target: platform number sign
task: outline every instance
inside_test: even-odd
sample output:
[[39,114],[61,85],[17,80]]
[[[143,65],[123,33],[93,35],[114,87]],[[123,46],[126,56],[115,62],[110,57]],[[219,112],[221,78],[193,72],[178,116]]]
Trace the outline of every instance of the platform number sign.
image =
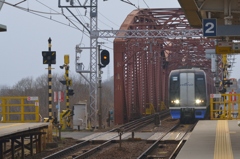
[[213,37],[217,36],[217,23],[216,19],[203,19],[203,23],[202,21],[203,27],[203,36],[206,37]]

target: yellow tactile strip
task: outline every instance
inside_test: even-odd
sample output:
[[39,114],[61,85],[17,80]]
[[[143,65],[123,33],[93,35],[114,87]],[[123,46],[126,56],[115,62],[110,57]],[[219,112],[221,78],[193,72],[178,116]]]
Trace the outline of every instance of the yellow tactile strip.
[[0,126],[0,129],[12,127],[14,127],[18,125],[23,125],[25,123],[14,123],[16,124],[11,124],[3,126]]
[[229,132],[228,121],[226,120],[219,120],[217,123],[216,134],[215,141],[214,158],[215,159],[232,159],[234,158],[233,155],[231,143]]

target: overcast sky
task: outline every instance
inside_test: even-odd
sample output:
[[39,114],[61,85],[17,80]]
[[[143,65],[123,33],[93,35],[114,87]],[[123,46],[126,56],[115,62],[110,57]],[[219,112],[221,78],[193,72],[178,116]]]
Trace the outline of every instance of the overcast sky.
[[[89,47],[89,37],[82,33],[83,28],[79,23],[75,23],[80,30],[73,28],[73,25],[61,14],[62,12],[60,8],[58,8],[58,0],[26,0],[26,1],[16,6],[18,6],[28,10],[26,11],[4,4],[0,13],[0,24],[7,25],[7,32],[0,32],[0,77],[0,85],[6,85],[11,86],[15,84],[23,78],[30,77],[35,78],[47,73],[47,65],[42,65],[42,51],[48,51],[48,38],[51,37],[52,41],[52,50],[57,52],[57,64],[52,66],[54,69],[52,73],[64,74],[64,70],[60,70],[59,66],[64,64],[64,54],[70,54],[70,70],[69,74],[77,74],[75,71],[75,46],[78,44],[83,47]],[[119,0],[107,0],[109,1],[98,0],[98,29],[103,30],[118,29],[128,14],[137,7],[142,8],[180,8],[177,0],[169,0],[165,1],[161,0],[130,0],[135,6],[123,2]],[[73,11],[81,20],[85,24],[90,22],[89,17],[89,10],[81,9],[71,11]],[[108,39],[108,41],[99,38],[98,42],[105,42],[104,46],[101,48],[109,50],[111,57],[113,52],[113,39]],[[89,69],[89,50],[84,50],[79,60],[84,63],[86,69]],[[113,62],[111,59],[109,67],[102,69],[104,70],[103,79],[113,75]],[[7,3],[16,4],[23,0],[6,0]],[[69,16],[71,14],[64,8],[63,13]],[[27,11],[29,10],[39,11],[34,14]],[[240,78],[240,75],[236,72],[233,76]],[[72,17],[68,17],[72,20],[77,21]],[[80,2],[84,2],[86,0],[79,0]],[[60,14],[53,14],[57,12]],[[236,66],[234,70],[238,67]]]

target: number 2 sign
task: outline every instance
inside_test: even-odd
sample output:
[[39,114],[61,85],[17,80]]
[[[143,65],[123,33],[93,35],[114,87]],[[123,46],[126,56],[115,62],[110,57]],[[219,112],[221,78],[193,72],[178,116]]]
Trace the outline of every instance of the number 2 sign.
[[215,37],[217,34],[217,23],[216,19],[203,19],[202,26],[203,24],[203,36],[206,37]]

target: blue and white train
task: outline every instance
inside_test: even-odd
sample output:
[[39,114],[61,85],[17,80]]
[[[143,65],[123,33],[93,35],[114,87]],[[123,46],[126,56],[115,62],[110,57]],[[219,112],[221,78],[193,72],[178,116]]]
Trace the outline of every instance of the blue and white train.
[[207,91],[206,75],[204,71],[199,69],[179,69],[177,70],[172,70],[169,75],[169,107],[171,115],[173,119],[180,119],[181,122],[187,122],[192,121],[196,119],[203,119],[207,113],[207,110],[209,106]]

